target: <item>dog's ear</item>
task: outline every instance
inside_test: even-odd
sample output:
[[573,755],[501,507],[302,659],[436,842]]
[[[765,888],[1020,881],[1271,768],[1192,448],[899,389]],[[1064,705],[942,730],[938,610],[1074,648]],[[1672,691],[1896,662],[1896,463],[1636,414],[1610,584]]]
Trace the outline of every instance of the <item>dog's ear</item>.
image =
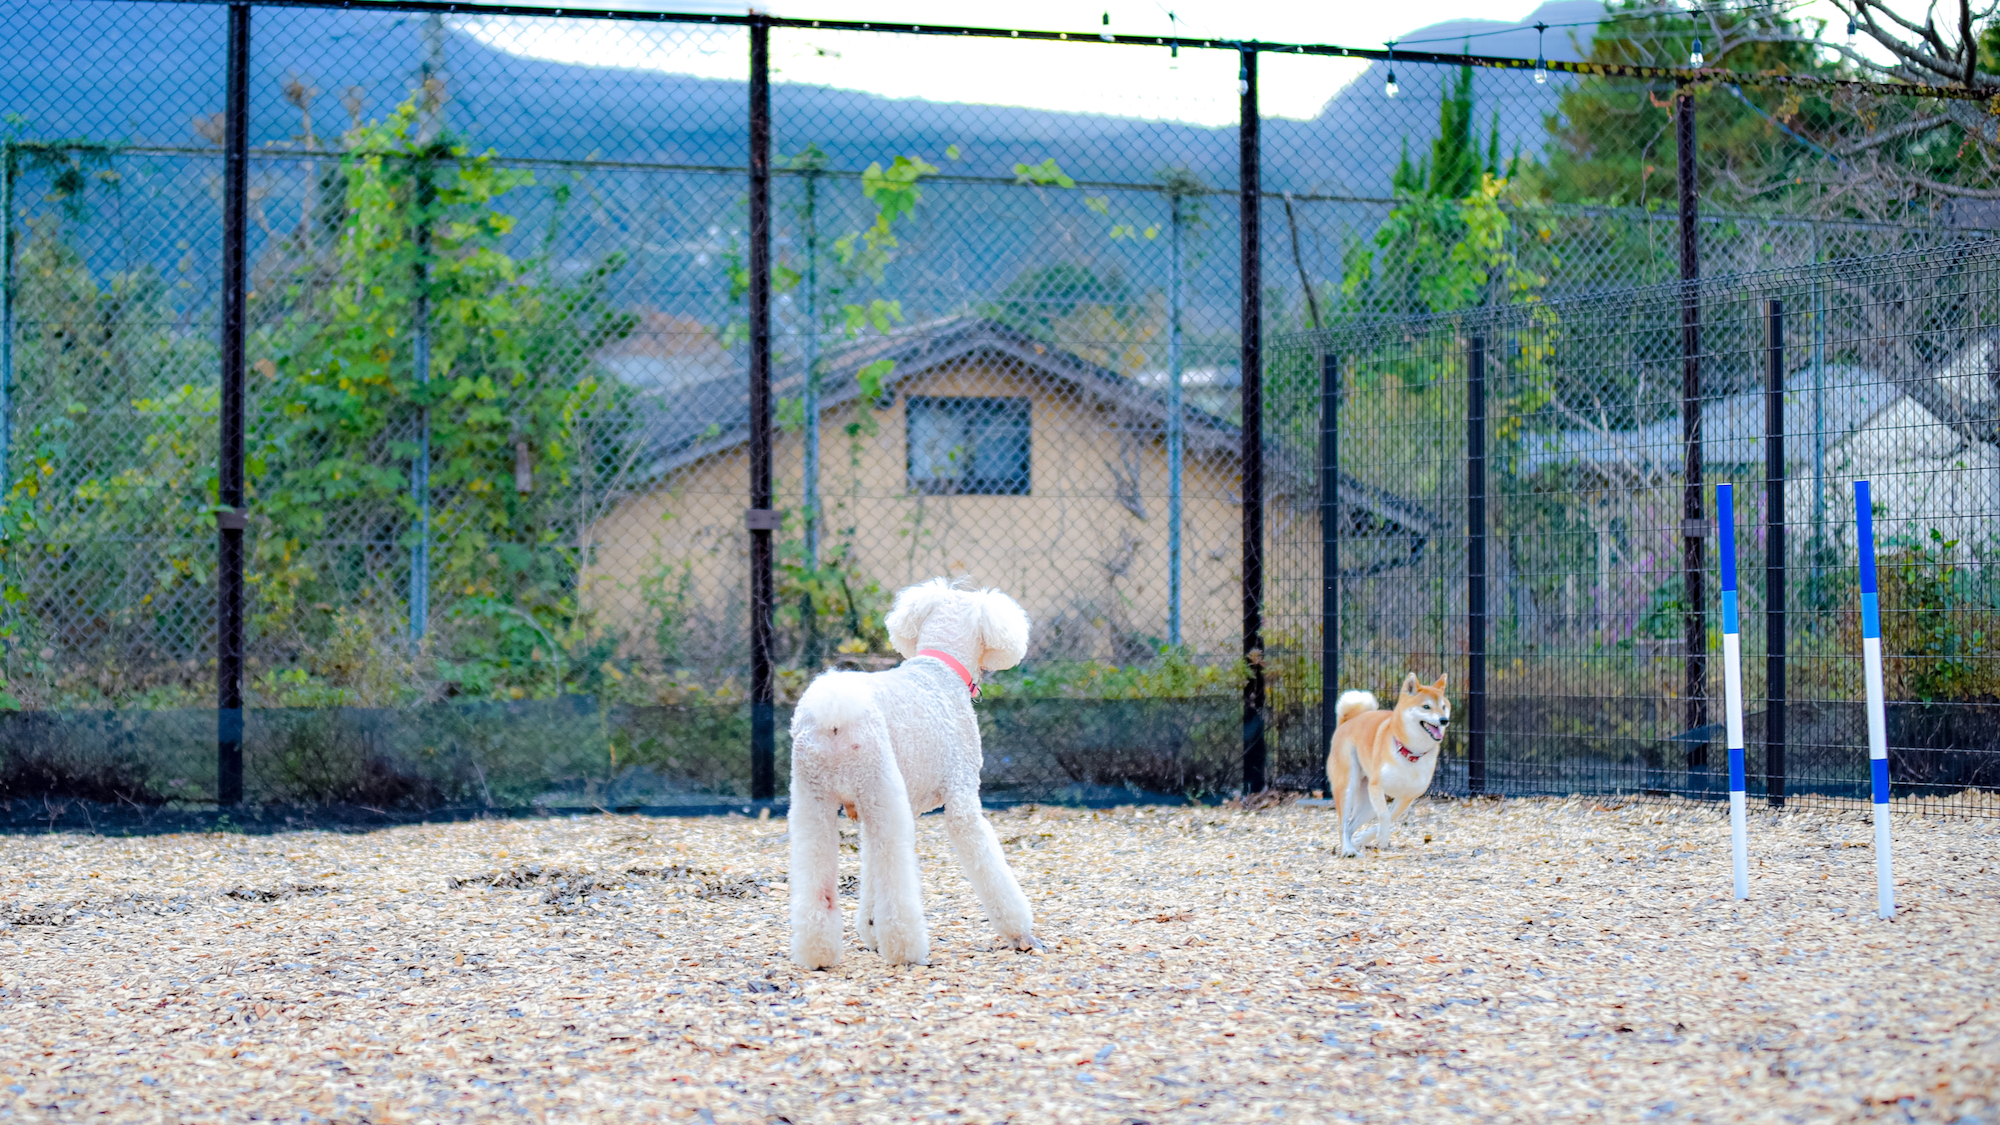
[[900,590],[884,623],[894,647],[904,658],[911,658],[917,651],[923,624],[940,604],[955,595],[947,578],[937,578]]
[[1400,694],[1404,696],[1412,695],[1418,690],[1420,682],[1415,673],[1411,672],[1407,674],[1399,690]]
[[977,660],[983,670],[995,671],[1013,667],[1024,658],[1028,643],[1030,623],[1026,614],[1014,600],[998,590],[990,589],[979,592],[978,636],[982,649]]
[[1441,694],[1445,693],[1448,680],[1448,673],[1440,675],[1437,681],[1431,685],[1431,689]]

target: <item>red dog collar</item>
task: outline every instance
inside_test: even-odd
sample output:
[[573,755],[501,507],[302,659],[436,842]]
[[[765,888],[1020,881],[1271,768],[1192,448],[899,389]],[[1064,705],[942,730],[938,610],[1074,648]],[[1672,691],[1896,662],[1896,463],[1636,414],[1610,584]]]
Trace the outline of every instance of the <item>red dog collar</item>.
[[956,673],[967,686],[972,698],[977,699],[980,694],[980,690],[973,677],[959,661],[948,653],[933,649],[921,649],[914,655],[918,657],[929,657],[939,660]]
[[1420,761],[1422,755],[1414,754],[1399,740],[1394,740],[1395,751],[1407,760],[1413,763]]

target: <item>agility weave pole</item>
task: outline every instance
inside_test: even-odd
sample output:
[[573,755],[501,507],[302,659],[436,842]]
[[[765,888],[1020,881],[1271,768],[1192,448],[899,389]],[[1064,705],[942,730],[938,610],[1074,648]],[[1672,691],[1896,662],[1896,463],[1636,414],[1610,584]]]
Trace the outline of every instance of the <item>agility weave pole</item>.
[[1730,782],[1729,795],[1734,897],[1739,900],[1747,899],[1747,840],[1743,694],[1733,488],[1729,483],[1716,485],[1720,562],[1727,747]]
[[1884,682],[1875,549],[1869,480],[1854,481],[1867,720],[1872,786],[1874,837],[1878,892],[1878,916],[1885,919],[1894,917],[1894,893],[1893,888]]

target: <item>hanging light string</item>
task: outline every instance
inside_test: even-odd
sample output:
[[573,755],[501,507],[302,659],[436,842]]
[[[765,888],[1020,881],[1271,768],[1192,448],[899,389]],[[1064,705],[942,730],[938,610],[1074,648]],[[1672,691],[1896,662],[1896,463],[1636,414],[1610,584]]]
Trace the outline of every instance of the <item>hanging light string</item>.
[[[1933,84],[1875,78],[1850,78],[1778,71],[1735,71],[1705,65],[1701,68],[1598,61],[1544,60],[1547,70],[1597,79],[1613,78],[1679,82],[1728,82],[1762,89],[1839,90],[1893,97],[1986,102],[1995,95],[1992,85]],[[742,27],[754,22],[773,28],[825,31],[884,32],[954,38],[1001,38],[1018,41],[1109,43],[1157,48],[1170,45],[1169,36],[1096,34],[985,26],[933,24],[897,24],[892,27],[867,22],[758,15],[717,15],[708,16],[707,24]],[[1534,61],[1529,58],[1399,49],[1413,41],[1399,38],[1384,51],[1338,45],[1192,37],[1171,40],[1174,48],[1290,53],[1321,57],[1505,70],[1531,70]],[[691,19],[683,13],[564,8],[564,15],[631,22],[687,23]],[[464,4],[464,11],[480,11],[477,4]]]
[[1534,80],[1538,85],[1547,84],[1548,74],[1544,46],[1544,35],[1548,25],[1542,22],[1534,24],[1538,36],[1535,66],[1533,74]]
[[1393,99],[1399,95],[1399,87],[1396,80],[1394,66],[1394,60],[1396,41],[1389,41],[1386,45],[1389,53],[1387,73],[1385,87],[1385,97]]

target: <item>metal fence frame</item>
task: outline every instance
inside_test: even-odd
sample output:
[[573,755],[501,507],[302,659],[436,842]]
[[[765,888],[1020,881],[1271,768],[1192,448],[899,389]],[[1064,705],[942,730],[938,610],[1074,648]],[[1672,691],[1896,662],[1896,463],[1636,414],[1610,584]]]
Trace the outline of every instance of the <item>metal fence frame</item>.
[[[1242,789],[1253,792],[1270,786],[1265,641],[1265,367],[1259,226],[1261,201],[1288,197],[1261,189],[1257,63],[1264,54],[1288,54],[1518,70],[1532,66],[1562,72],[1678,82],[1680,274],[1689,295],[1682,312],[1686,462],[1684,543],[1687,727],[1706,724],[1705,622],[1702,614],[1701,425],[1699,409],[1701,312],[1697,300],[1701,214],[1695,192],[1694,102],[1687,83],[1725,81],[1806,87],[1838,85],[1904,95],[1913,91],[1883,84],[1678,68],[1631,67],[1309,44],[1071,33],[1004,28],[783,19],[767,15],[730,16],[439,2],[342,3],[308,0],[231,1],[228,10],[222,252],[220,498],[217,520],[217,674],[219,799],[226,806],[242,800],[244,607],[244,355],[246,324],[250,54],[255,8],[350,8],[419,13],[468,13],[636,22],[739,25],[750,31],[748,93],[750,478],[744,516],[751,538],[752,799],[769,802],[775,793],[772,534],[783,514],[772,510],[771,133],[769,31],[778,27],[1232,51],[1239,57],[1239,243],[1243,278],[1240,299],[1242,522],[1242,652],[1247,670],[1242,690]],[[1484,630],[1475,633],[1472,697],[1473,792],[1483,787]],[[1339,404],[1329,359],[1324,416],[1325,466],[1336,464]],[[1477,444],[1467,466],[1469,495],[1483,505],[1484,456]],[[12,227],[8,222],[6,321],[12,324]],[[1324,542],[1328,574],[1338,567],[1338,536]],[[1936,87],[1922,96],[1949,98],[1977,97],[1977,93]],[[9,142],[6,208],[11,212],[13,150]],[[0,415],[7,415],[8,381],[0,378]],[[1483,621],[1484,583],[1480,584],[1473,617]],[[0,417],[0,461],[4,461],[7,421]],[[1339,615],[1337,591],[1325,613],[1334,622]],[[12,331],[7,332],[5,368],[11,373]],[[1773,308],[1772,332],[1780,332],[1780,313]],[[1328,676],[1337,674],[1337,658],[1327,661]]]

